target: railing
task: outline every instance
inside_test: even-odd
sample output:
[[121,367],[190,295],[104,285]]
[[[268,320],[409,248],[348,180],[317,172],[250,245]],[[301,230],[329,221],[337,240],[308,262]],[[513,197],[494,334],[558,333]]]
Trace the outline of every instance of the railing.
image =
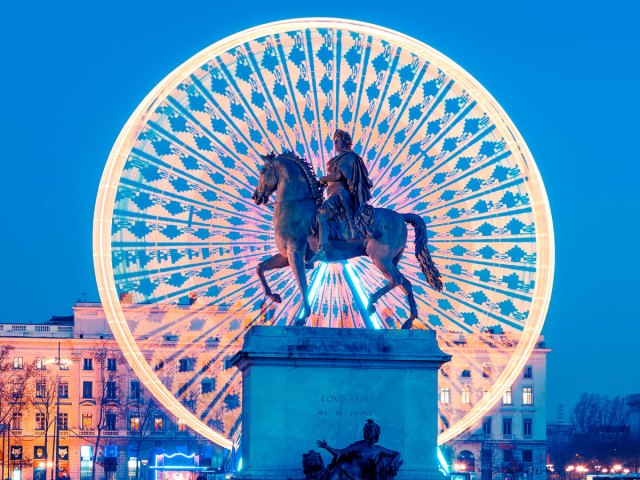
[[104,430],[103,432],[103,436],[118,436],[119,433],[118,430]]
[[42,338],[71,338],[73,335],[73,326],[65,325],[31,324],[0,324],[0,336],[16,336]]
[[513,435],[511,434],[503,434],[502,437],[504,440],[509,440],[513,439]]
[[79,433],[83,436],[91,436],[95,435],[96,430],[92,428],[89,428],[85,429],[80,429]]

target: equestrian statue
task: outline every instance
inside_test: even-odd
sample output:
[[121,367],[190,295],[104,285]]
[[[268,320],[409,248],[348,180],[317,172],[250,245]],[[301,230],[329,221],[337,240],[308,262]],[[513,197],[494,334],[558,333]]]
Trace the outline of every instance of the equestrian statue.
[[[396,287],[400,287],[407,297],[411,314],[401,327],[409,330],[418,313],[411,283],[399,272],[398,265],[407,243],[407,223],[415,228],[415,255],[430,286],[438,291],[442,290],[441,276],[427,249],[427,229],[424,220],[418,215],[373,207],[367,203],[371,198],[372,185],[364,160],[352,150],[352,140],[347,132],[338,129],[334,135],[334,145],[337,155],[326,163],[327,174],[318,179],[309,163],[291,152],[286,151],[279,155],[273,153],[261,156],[264,163],[261,169],[258,184],[252,198],[257,205],[268,204],[270,196],[275,192],[273,220],[276,245],[279,253],[260,263],[256,270],[266,296],[276,302],[281,303],[281,297],[270,289],[265,277],[265,272],[290,266],[300,289],[303,305],[296,325],[304,325],[311,311],[308,296],[308,287],[305,271],[317,261],[337,262],[360,256],[368,256],[387,281],[386,285],[371,295],[367,308],[369,313],[375,312],[375,303],[384,295]],[[324,199],[324,188],[329,195]]]

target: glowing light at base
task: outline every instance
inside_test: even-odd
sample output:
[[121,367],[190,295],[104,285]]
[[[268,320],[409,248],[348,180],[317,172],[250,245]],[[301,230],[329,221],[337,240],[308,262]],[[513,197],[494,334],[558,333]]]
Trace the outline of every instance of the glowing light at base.
[[[420,313],[416,328],[436,329],[441,347],[455,358],[441,370],[439,381],[454,402],[440,405],[439,444],[475,427],[519,375],[539,337],[548,306],[553,277],[554,250],[551,217],[541,177],[523,138],[496,100],[459,65],[421,42],[383,27],[348,20],[311,18],[278,22],[246,30],[210,46],[174,70],[151,91],[127,121],[110,154],[99,188],[94,220],[94,266],[103,310],[128,362],[157,400],[196,432],[228,449],[240,432],[240,374],[224,369],[224,358],[238,351],[244,331],[254,324],[291,325],[300,311],[300,296],[288,269],[267,273],[272,290],[283,297],[279,305],[265,299],[254,272],[256,264],[275,253],[271,211],[250,201],[257,182],[260,153],[289,149],[309,160],[319,175],[332,155],[331,136],[336,127],[348,130],[354,138],[354,149],[362,154],[374,182],[372,205],[420,215],[427,223],[430,252],[443,275],[444,291],[436,292],[427,286],[413,252],[413,228],[398,269],[411,281]],[[311,325],[356,328],[398,328],[409,315],[405,296],[397,287],[379,300],[374,316],[365,314],[369,296],[384,285],[384,279],[366,257],[340,264],[319,264],[310,276]],[[461,405],[462,371],[471,389],[472,403]]]
[[437,456],[440,466],[446,475],[450,475],[450,470],[445,458],[442,452],[440,447],[438,447],[437,450]]

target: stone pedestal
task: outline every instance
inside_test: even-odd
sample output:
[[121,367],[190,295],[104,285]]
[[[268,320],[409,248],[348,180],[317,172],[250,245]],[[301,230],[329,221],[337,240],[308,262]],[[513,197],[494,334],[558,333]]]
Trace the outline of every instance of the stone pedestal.
[[242,350],[231,359],[231,363],[243,372],[242,420],[243,424],[242,449],[243,468],[238,477],[246,480],[302,480],[302,454],[314,449],[321,452],[326,466],[331,461],[331,454],[316,447],[316,440],[325,439],[331,446],[342,448],[362,438],[362,431],[367,419],[371,418],[382,427],[379,445],[400,452],[404,462],[397,480],[426,480],[437,477],[437,370],[450,357],[439,349],[434,332],[422,330],[379,330],[257,326],[250,329],[245,336]]

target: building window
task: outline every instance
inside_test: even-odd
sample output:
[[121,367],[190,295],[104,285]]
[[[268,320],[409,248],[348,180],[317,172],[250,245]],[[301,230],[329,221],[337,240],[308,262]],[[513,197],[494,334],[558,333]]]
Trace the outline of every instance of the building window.
[[444,404],[449,404],[451,400],[450,388],[441,388],[440,393],[440,402]]
[[139,431],[140,427],[140,417],[137,415],[131,415],[130,420],[129,427],[130,431],[135,432]]
[[36,360],[36,369],[39,370],[44,370],[46,369],[46,365],[45,358],[41,357],[37,357]]
[[523,435],[526,437],[531,437],[533,434],[533,422],[531,418],[524,418],[523,421]]
[[533,367],[530,365],[528,365],[524,367],[523,376],[524,378],[529,379],[533,378]]
[[533,405],[533,387],[523,387],[522,392],[522,404],[525,405]]
[[154,430],[155,432],[159,432],[163,431],[163,416],[159,415],[154,416]]
[[510,386],[504,393],[503,396],[503,404],[506,405],[512,405],[513,401],[512,400],[512,390]]
[[201,393],[204,394],[208,393],[212,393],[214,390],[215,381],[212,379],[206,379],[208,380],[203,380],[201,383]]
[[135,399],[139,399],[140,397],[140,382],[136,380],[134,380],[130,382],[130,398]]
[[37,398],[45,398],[46,396],[46,383],[41,381],[36,383],[36,387],[35,396]]
[[185,420],[181,419],[179,419],[177,423],[178,431],[182,432],[187,431],[187,426]]
[[117,430],[117,418],[116,413],[112,412],[108,412],[106,413],[105,422],[105,429],[108,430],[113,431]]
[[58,394],[59,398],[63,398],[64,399],[69,398],[69,386],[68,382],[64,381],[61,381],[58,385]]
[[13,368],[16,369],[23,369],[23,357],[14,357],[13,360]]
[[512,418],[503,418],[503,436],[511,436],[512,434]]
[[116,382],[114,381],[108,381],[106,384],[106,398],[109,399],[115,399],[117,396],[117,389]]
[[529,449],[523,449],[522,452],[522,461],[526,463],[532,463],[533,461],[533,450]]
[[11,422],[11,429],[14,430],[22,430],[22,419],[23,417],[21,412],[18,412],[14,414],[14,415]]
[[463,369],[461,373],[461,377],[464,378],[470,378],[471,376],[471,370],[469,369]]
[[487,418],[483,418],[482,426],[483,434],[486,435],[491,435],[492,431],[492,418],[490,417],[485,417]]
[[117,366],[116,359],[117,358],[107,358],[107,362],[106,367],[107,371],[116,371]]
[[41,412],[37,412],[35,415],[35,429],[38,430],[45,430],[46,423],[45,418],[45,414]]
[[503,461],[506,462],[512,462],[514,457],[513,454],[513,450],[509,449],[505,449],[507,450],[503,450]]
[[470,386],[467,385],[462,388],[461,402],[464,404],[470,404]]
[[68,430],[68,413],[64,412],[60,412],[58,417],[58,421],[57,426],[58,424],[58,430]]
[[82,430],[90,430],[93,428],[92,425],[92,414],[90,413],[83,413],[82,416]]
[[89,399],[93,398],[92,389],[92,381],[83,381],[82,396],[82,398]]
[[195,367],[195,359],[191,358],[183,358],[179,360],[178,371],[181,372],[193,371]]
[[83,358],[83,370],[93,370],[93,359],[91,358]]
[[159,360],[157,364],[155,365],[154,370],[155,371],[157,371],[163,369],[165,364],[164,360]]
[[11,387],[11,397],[14,399],[18,399],[23,397],[24,388],[24,384],[18,384],[14,383]]
[[492,371],[491,366],[490,364],[484,364],[482,374],[483,378],[490,378],[491,376]]

